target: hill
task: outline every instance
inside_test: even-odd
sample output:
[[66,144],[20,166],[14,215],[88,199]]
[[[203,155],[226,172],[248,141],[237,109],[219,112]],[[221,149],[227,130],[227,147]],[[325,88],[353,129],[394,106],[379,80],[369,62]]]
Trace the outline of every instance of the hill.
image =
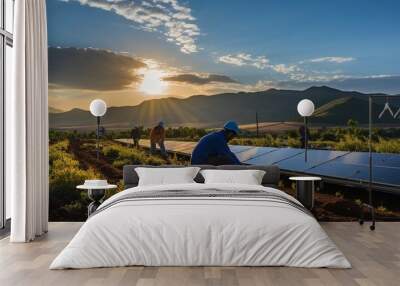
[[[321,87],[312,87],[301,91],[272,89],[259,92],[249,92],[227,93],[210,96],[198,95],[183,99],[173,98],[174,97],[144,101],[136,106],[110,107],[102,120],[102,124],[109,128],[122,129],[131,127],[133,124],[137,125],[150,126],[162,119],[169,126],[182,126],[215,127],[219,126],[229,119],[234,119],[240,124],[250,124],[255,122],[255,112],[257,111],[260,122],[301,121],[297,111],[297,104],[302,99],[307,98],[313,101],[317,108],[312,120],[313,123],[322,124],[345,125],[350,118],[362,123],[368,123],[368,95],[357,92],[343,91],[324,86]],[[67,112],[50,114],[50,128],[93,128],[96,122],[92,115],[87,111],[79,109],[74,109]],[[393,123],[399,121],[387,117],[382,119],[381,123]],[[379,112],[384,106],[375,104],[373,109],[375,113]]]
[[59,109],[49,106],[48,109],[49,113],[61,113],[66,111]]

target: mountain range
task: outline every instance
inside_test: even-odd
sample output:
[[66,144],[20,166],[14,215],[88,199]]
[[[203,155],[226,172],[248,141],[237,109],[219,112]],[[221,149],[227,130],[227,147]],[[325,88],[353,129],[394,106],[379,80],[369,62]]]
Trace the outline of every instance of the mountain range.
[[49,106],[49,110],[48,108],[49,113],[59,113],[66,112],[64,111],[60,109],[59,109]]
[[[250,124],[255,122],[255,113],[258,113],[259,122],[273,122],[302,121],[297,112],[297,105],[300,100],[307,98],[313,101],[316,107],[315,113],[311,119],[312,123],[323,125],[345,125],[349,119],[353,119],[362,124],[368,123],[368,94],[352,91],[343,91],[325,86],[313,87],[303,90],[284,90],[270,89],[265,91],[255,92],[224,93],[210,96],[198,95],[185,98],[178,98],[170,97],[145,101],[135,106],[110,107],[101,122],[106,128],[117,129],[126,129],[134,125],[151,126],[162,120],[169,126],[219,127],[226,121],[231,119],[235,120],[240,124]],[[74,109],[66,112],[49,113],[50,128],[57,129],[67,128],[72,129],[89,129],[95,126],[96,121],[88,110]],[[385,99],[373,104],[373,114],[375,122],[387,124],[399,123],[400,118],[393,119],[388,112],[378,121],[377,116],[384,107]],[[389,102],[395,113],[400,107],[399,103]]]

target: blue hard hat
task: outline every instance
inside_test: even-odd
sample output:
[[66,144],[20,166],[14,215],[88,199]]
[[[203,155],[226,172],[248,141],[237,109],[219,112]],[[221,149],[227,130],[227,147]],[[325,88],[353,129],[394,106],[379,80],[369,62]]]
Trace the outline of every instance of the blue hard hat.
[[164,127],[164,122],[162,121],[161,120],[158,124],[158,126],[163,127]]
[[226,130],[228,130],[234,132],[235,134],[239,134],[240,130],[236,122],[234,121],[229,121],[225,123],[224,128]]

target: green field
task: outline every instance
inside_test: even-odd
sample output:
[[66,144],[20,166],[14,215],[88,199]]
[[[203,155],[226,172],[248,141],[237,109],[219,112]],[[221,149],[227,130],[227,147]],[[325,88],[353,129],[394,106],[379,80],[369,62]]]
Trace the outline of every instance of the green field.
[[175,164],[184,164],[189,162],[175,157],[165,159],[157,155],[151,155],[147,150],[130,148],[109,140],[102,141],[100,160],[97,160],[95,150],[95,141],[92,139],[71,138],[54,141],[49,145],[49,156],[50,172],[49,176],[50,190],[50,214],[50,221],[82,221],[86,220],[87,206],[90,202],[85,191],[77,191],[76,186],[82,184],[85,179],[106,179],[111,183],[118,184],[118,190],[107,193],[107,197],[119,191],[123,190],[122,175],[122,169],[124,165],[131,164],[147,164],[152,165]]

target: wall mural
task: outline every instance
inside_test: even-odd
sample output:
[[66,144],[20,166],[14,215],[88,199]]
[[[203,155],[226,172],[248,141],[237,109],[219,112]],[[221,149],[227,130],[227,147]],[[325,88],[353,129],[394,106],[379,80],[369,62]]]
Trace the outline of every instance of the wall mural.
[[[86,220],[88,200],[87,193],[76,189],[85,179],[100,178],[117,185],[117,189],[107,191],[108,196],[123,189],[122,166],[129,164],[189,164],[191,151],[200,138],[232,121],[239,125],[241,133],[229,142],[233,145],[304,148],[304,134],[309,135],[309,149],[351,152],[368,152],[368,94],[388,95],[375,99],[372,108],[373,125],[372,152],[386,155],[379,163],[395,171],[381,180],[397,185],[396,174],[400,174],[400,98],[390,97],[400,93],[400,64],[398,28],[400,21],[395,12],[400,8],[398,1],[372,2],[358,1],[285,1],[232,1],[168,0],[120,1],[98,0],[48,0],[49,65],[50,175],[50,220]],[[358,214],[359,205],[368,199],[364,189],[325,184],[318,194],[314,213],[321,220],[355,220]],[[375,192],[378,215],[385,217],[400,217],[399,198],[383,192]],[[360,181],[366,166],[361,153],[354,153],[343,159],[347,165],[346,176]],[[303,119],[296,109],[301,99],[309,99],[315,104],[315,111],[309,119],[309,130],[303,128]],[[89,105],[97,98],[108,106],[98,125]],[[293,185],[283,175],[281,188],[293,194]],[[100,139],[99,147],[96,140],[97,134]]]

